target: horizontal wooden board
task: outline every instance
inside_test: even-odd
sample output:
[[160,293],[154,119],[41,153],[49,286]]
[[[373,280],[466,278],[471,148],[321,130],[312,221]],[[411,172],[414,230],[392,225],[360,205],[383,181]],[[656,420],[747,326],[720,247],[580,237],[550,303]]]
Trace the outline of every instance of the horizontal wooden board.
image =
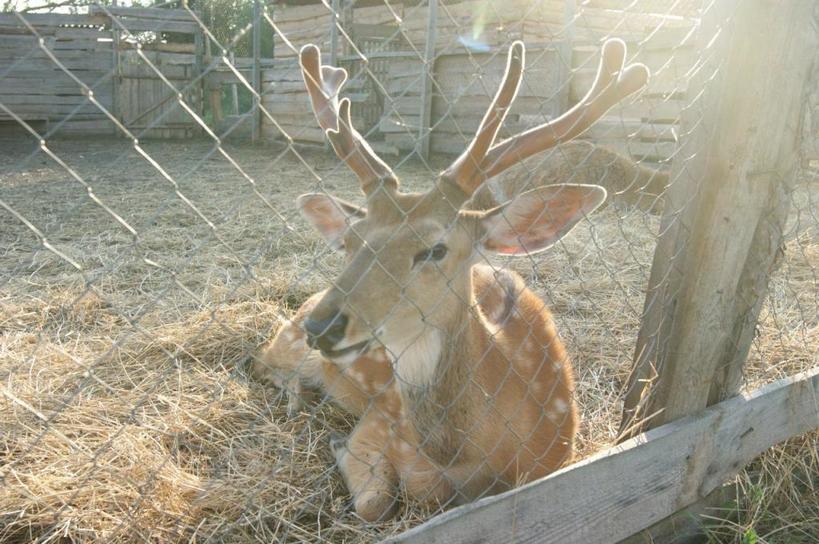
[[[23,60],[17,65],[25,67],[26,64],[41,61],[48,61],[54,63],[51,59],[52,56],[56,58],[61,62],[66,62],[73,61],[77,63],[104,62],[112,63],[112,51],[108,48],[103,48],[99,50],[88,51],[82,50],[57,50],[51,49],[47,52],[39,48],[34,49],[30,49],[23,51],[12,50],[0,51],[0,63],[8,65],[17,60]],[[20,59],[21,55],[26,58]]]
[[[320,143],[326,141],[322,129],[304,126],[289,125],[285,124],[280,126],[287,134],[291,138],[297,141],[302,141]],[[262,126],[262,137],[269,140],[282,139],[286,139],[280,130],[265,120]]]
[[[433,120],[446,116],[477,118],[483,117],[491,102],[491,96],[479,96],[445,97],[437,93],[433,93]],[[510,110],[511,114],[530,114],[555,115],[557,106],[556,101],[541,98],[522,96],[517,99]],[[420,98],[416,96],[395,97],[385,98],[385,114],[390,116],[394,113],[414,115],[420,111]]]
[[190,13],[186,10],[182,9],[147,8],[135,7],[126,7],[108,6],[104,7],[96,6],[91,6],[89,9],[89,16],[101,15],[105,16],[128,17],[147,19],[175,21],[187,21],[189,22],[194,20]]
[[140,52],[133,50],[120,51],[120,63],[131,63],[144,64],[143,56],[148,59],[153,63],[159,65],[172,65],[177,64],[190,65],[195,63],[195,56],[188,53],[177,53],[157,51],[144,51]]
[[44,26],[49,27],[57,27],[63,25],[90,25],[95,24],[95,19],[89,15],[83,14],[60,14],[56,13],[38,14],[23,13],[18,16],[17,14],[0,14],[0,28],[7,27],[15,27],[25,25],[20,21],[20,17],[33,26],[38,27]]
[[133,18],[129,17],[117,17],[111,25],[111,28],[123,32],[126,30],[131,33],[144,32],[171,32],[187,34],[192,34],[198,32],[201,28],[196,22],[189,22]]
[[[110,120],[104,119],[97,120],[75,121],[73,119],[62,124],[56,131],[56,135],[66,135],[70,134],[83,135],[96,134],[100,135],[107,134],[115,134],[119,133],[119,129]],[[54,122],[52,126],[57,125]]]
[[665,518],[708,494],[766,449],[789,438],[819,429],[819,371],[818,367],[810,371],[782,380],[749,394],[730,399],[709,408],[698,415],[667,424],[537,481],[508,492],[451,510],[387,542],[399,543],[434,542],[443,544],[513,542],[559,542],[563,544],[592,544],[617,542]]
[[[77,72],[109,73],[113,67],[112,54],[108,53],[107,57],[96,59],[92,58],[84,59],[80,58],[68,59],[63,59],[58,55],[58,63],[48,58],[28,60],[17,63],[13,66],[0,58],[0,69],[10,77],[30,77],[36,73],[42,74],[48,77],[62,75],[69,77],[65,72],[65,69],[72,73]],[[87,81],[88,73],[79,78],[83,81]]]
[[[79,104],[20,104],[7,106],[17,114],[37,114],[49,119],[59,119],[73,114],[78,115],[105,116],[104,112],[97,106],[89,103],[85,105]],[[110,107],[110,104],[101,103],[103,107]]]
[[[70,96],[51,94],[37,95],[29,93],[13,94],[6,93],[4,89],[0,89],[0,102],[12,109],[18,105],[36,106],[69,105],[90,104],[84,95],[74,95]],[[95,93],[95,98],[103,104],[110,104],[112,95],[110,88],[107,93]]]
[[[66,78],[37,78],[29,78],[9,79],[4,82],[2,89],[1,94],[60,95],[83,95],[82,87],[76,83]],[[99,91],[103,93],[110,93],[111,88],[110,84],[102,84],[104,85],[93,86],[92,90]]]
[[172,65],[156,64],[152,66],[144,62],[138,63],[129,62],[120,64],[120,75],[123,77],[150,77],[159,79],[159,73],[169,78],[190,78],[193,72],[192,66],[180,65]]

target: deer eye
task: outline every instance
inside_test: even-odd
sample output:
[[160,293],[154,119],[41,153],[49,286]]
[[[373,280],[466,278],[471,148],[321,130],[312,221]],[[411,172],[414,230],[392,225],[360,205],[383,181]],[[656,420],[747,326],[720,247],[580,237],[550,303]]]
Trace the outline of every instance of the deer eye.
[[446,255],[449,249],[443,243],[439,243],[431,248],[421,251],[414,256],[413,265],[420,263],[431,261],[441,261]]

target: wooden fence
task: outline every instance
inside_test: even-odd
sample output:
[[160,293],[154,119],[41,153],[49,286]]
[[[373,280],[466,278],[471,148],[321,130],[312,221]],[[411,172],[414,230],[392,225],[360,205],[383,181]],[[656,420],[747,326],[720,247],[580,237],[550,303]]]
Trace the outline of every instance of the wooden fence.
[[[500,10],[470,0],[439,6],[431,29],[427,4],[398,4],[391,9],[379,5],[342,11],[335,21],[344,29],[346,40],[332,39],[333,19],[325,5],[279,6],[273,14],[277,30],[287,37],[288,45],[277,49],[277,67],[264,72],[265,93],[262,105],[277,119],[263,122],[265,135],[276,138],[284,130],[291,139],[321,143],[324,137],[313,120],[295,57],[298,47],[306,43],[319,43],[328,63],[334,57],[350,71],[351,79],[344,91],[359,111],[380,107],[376,122],[364,118],[361,128],[380,151],[409,152],[423,145],[442,153],[460,153],[478,125],[504,69],[506,48],[513,39],[524,39],[528,45],[527,67],[521,92],[502,130],[508,133],[526,129],[556,115],[579,100],[592,83],[601,37],[614,34],[627,40],[635,60],[647,64],[654,74],[647,91],[618,108],[584,136],[644,161],[667,163],[677,148],[675,138],[681,110],[687,95],[687,75],[696,65],[698,58],[690,37],[695,22],[679,15],[672,18],[629,11],[611,13],[612,2],[587,6],[572,19],[565,0],[518,0]],[[483,26],[473,35],[488,51],[473,51],[463,43],[464,32],[470,33],[479,19]],[[428,81],[425,68],[424,49],[433,57]],[[377,29],[384,38],[380,41],[366,39]],[[368,58],[366,67],[360,62],[362,53]],[[378,85],[368,85],[372,79],[378,79]]]
[[107,110],[113,109],[114,83],[112,77],[114,59],[112,51],[112,32],[86,16],[39,14],[25,16],[26,21],[33,26],[34,33],[15,15],[0,15],[0,74],[4,75],[0,83],[0,101],[7,109],[0,109],[0,120],[11,120],[13,115],[28,122],[47,124],[60,122],[62,133],[112,133],[113,127],[103,110],[89,101],[88,90],[93,91],[94,98]]
[[[202,55],[196,43],[178,46],[139,42],[148,33],[172,32],[193,37],[202,31],[186,10],[143,8],[92,7],[86,15],[50,14],[0,15],[0,72],[3,76],[0,88],[0,102],[6,106],[0,110],[0,120],[18,119],[31,123],[40,123],[61,134],[122,134],[114,119],[139,137],[187,138],[197,132],[198,126],[193,116],[179,103],[178,96],[182,91],[186,105],[199,116],[202,112],[201,80]],[[161,51],[164,46],[181,52]]]

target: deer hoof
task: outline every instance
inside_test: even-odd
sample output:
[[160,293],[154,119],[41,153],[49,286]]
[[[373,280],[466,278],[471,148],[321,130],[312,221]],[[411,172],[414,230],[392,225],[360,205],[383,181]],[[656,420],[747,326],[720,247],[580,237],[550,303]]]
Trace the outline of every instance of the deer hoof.
[[329,441],[331,450],[337,459],[346,451],[347,447],[347,437],[339,433],[331,432]]
[[366,521],[371,523],[388,521],[397,514],[398,506],[397,500],[391,495],[383,491],[366,491],[355,497],[354,503],[355,510],[357,515]]

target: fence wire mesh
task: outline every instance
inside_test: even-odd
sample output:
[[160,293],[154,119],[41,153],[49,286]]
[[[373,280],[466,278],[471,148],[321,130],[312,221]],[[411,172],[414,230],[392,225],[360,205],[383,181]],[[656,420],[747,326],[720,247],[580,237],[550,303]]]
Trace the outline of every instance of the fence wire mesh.
[[[388,538],[452,506],[533,480],[617,442],[657,239],[694,204],[710,139],[685,140],[711,121],[702,99],[723,68],[704,20],[713,4],[699,1],[542,0],[435,2],[260,2],[213,0],[140,6],[62,2],[46,6],[9,4],[0,19],[0,263],[0,541],[194,541],[354,542]],[[807,121],[800,167],[788,189],[781,253],[767,289],[742,381],[748,389],[816,366],[819,341],[819,236],[816,128]],[[578,103],[593,84],[604,40],[623,38],[630,62],[645,63],[652,73],[648,86],[625,98],[575,141],[544,149],[478,189],[459,216],[458,190],[438,180],[439,173],[470,144],[505,72],[508,48],[517,39],[526,43],[526,70],[497,142],[549,122]],[[320,46],[322,63],[345,67],[353,125],[394,169],[404,191],[429,191],[435,202],[396,193],[381,179],[364,205],[357,179],[327,144],[311,107],[297,54],[308,42]],[[779,463],[806,470],[804,496],[817,497],[815,434]],[[609,192],[601,208],[591,214],[600,193],[568,188],[523,192],[562,183],[601,185]],[[673,200],[666,197],[680,178],[690,185]],[[814,529],[803,519],[793,524],[794,535]],[[794,516],[818,516],[814,503]]]

